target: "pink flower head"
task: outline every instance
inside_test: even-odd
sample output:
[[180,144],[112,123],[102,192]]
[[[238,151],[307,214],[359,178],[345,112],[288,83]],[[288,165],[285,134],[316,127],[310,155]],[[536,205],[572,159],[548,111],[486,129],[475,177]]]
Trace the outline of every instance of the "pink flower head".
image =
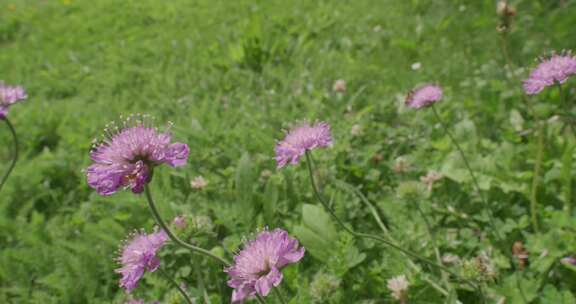
[[112,126],[106,130],[107,137],[101,142],[95,145],[90,153],[91,159],[95,162],[86,171],[89,186],[95,189],[101,195],[107,196],[113,194],[121,188],[129,188],[135,193],[140,193],[144,190],[144,186],[151,180],[153,167],[164,164],[174,167],[185,166],[189,153],[188,145],[181,143],[171,143],[171,134],[166,132],[162,133],[156,128],[149,126],[146,121],[147,116],[133,115],[124,121],[122,127]]
[[557,84],[562,84],[572,75],[576,74],[576,58],[569,52],[564,52],[560,54],[552,54],[552,56],[546,59],[541,59],[541,61],[538,65],[530,74],[528,78],[522,84],[527,95],[534,95],[540,93],[545,88]]
[[27,95],[24,89],[20,86],[10,86],[3,83],[5,82],[0,81],[0,119],[4,119],[8,113],[9,107],[19,101],[27,98]]
[[172,223],[176,228],[181,229],[185,229],[187,226],[187,221],[185,217],[181,215],[178,215],[173,219]]
[[561,259],[561,263],[568,265],[571,265],[576,266],[576,257],[572,256],[569,256]]
[[127,292],[131,292],[137,286],[139,281],[146,271],[153,272],[159,267],[160,263],[157,253],[163,246],[168,239],[168,235],[163,230],[148,234],[141,232],[137,232],[132,235],[130,240],[123,247],[121,255],[118,260],[122,267],[115,271],[123,276],[120,281],[120,287],[124,288]]
[[437,85],[428,84],[411,91],[406,97],[405,104],[409,107],[413,108],[418,109],[429,106],[436,102],[440,101],[443,97],[443,91],[441,87]]
[[276,155],[275,159],[276,159],[278,168],[282,168],[288,164],[297,164],[300,158],[304,155],[306,151],[321,147],[327,147],[332,145],[332,139],[330,126],[324,122],[318,122],[313,125],[307,123],[303,123],[299,126],[291,130],[282,141],[278,142],[275,149]]
[[227,285],[234,289],[231,301],[233,303],[241,303],[246,299],[256,295],[267,296],[272,288],[278,286],[281,282],[283,278],[281,270],[289,264],[298,262],[305,255],[305,249],[301,247],[296,239],[290,237],[287,232],[281,229],[276,229],[272,231],[265,230],[259,233],[255,239],[246,243],[243,250],[239,254],[234,257],[234,265],[224,270],[231,277]]

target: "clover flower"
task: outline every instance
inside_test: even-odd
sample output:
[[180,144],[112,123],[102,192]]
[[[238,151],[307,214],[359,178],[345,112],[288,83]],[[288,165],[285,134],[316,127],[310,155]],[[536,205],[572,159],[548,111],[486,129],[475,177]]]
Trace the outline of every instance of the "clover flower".
[[405,104],[409,107],[413,108],[418,109],[429,106],[436,102],[440,101],[443,97],[443,91],[441,87],[436,85],[427,84],[411,91],[406,97]]
[[407,280],[405,275],[401,275],[392,278],[387,281],[387,285],[388,289],[392,292],[392,297],[404,304],[407,300],[407,292],[409,287],[409,283]]
[[10,86],[5,84],[4,82],[0,81],[0,120],[5,119],[9,111],[9,107],[18,102],[27,98],[27,95],[24,89],[20,86]]
[[113,124],[106,128],[106,136],[104,140],[94,146],[90,154],[93,164],[87,168],[86,173],[89,186],[95,189],[101,195],[107,196],[116,192],[121,188],[130,188],[133,193],[140,193],[144,190],[144,186],[151,181],[153,168],[164,163],[173,167],[185,166],[189,153],[188,145],[181,143],[171,143],[171,134],[167,132],[162,132],[148,123],[148,115],[132,115],[123,121],[121,128]]
[[541,59],[537,67],[533,69],[528,78],[523,83],[525,93],[529,95],[534,95],[539,93],[547,87],[564,83],[568,78],[576,73],[576,57],[569,52],[563,52],[560,54],[553,54],[548,58]]
[[162,230],[149,234],[141,231],[133,234],[130,240],[125,243],[120,256],[118,260],[121,264],[121,268],[116,269],[116,272],[122,275],[120,282],[120,287],[124,288],[127,292],[131,292],[137,286],[139,281],[146,271],[153,272],[157,270],[160,264],[160,261],[156,254],[163,246],[168,239],[168,235]]
[[330,126],[324,122],[318,122],[312,125],[308,123],[304,123],[288,132],[286,136],[282,141],[278,142],[275,149],[276,155],[277,167],[281,168],[289,164],[297,164],[300,158],[304,155],[306,151],[315,149],[316,148],[328,147],[332,145],[332,139]]
[[263,296],[267,296],[272,288],[278,286],[281,282],[283,278],[281,270],[289,264],[298,262],[305,255],[305,249],[301,247],[296,239],[290,237],[287,232],[281,229],[276,229],[272,231],[265,230],[259,233],[255,239],[246,243],[243,248],[234,258],[234,265],[224,270],[230,277],[228,284],[233,290],[231,303],[242,303],[245,299],[253,297],[257,294]]

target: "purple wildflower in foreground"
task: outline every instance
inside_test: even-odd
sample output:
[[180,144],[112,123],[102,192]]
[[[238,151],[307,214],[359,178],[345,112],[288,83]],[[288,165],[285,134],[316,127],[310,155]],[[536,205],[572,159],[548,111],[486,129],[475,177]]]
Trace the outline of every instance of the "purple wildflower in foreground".
[[319,122],[312,125],[308,123],[304,123],[290,131],[282,141],[278,142],[275,149],[276,155],[275,159],[276,159],[278,168],[282,168],[288,164],[297,164],[300,158],[304,155],[306,151],[321,147],[329,147],[332,143],[332,139],[330,126],[324,122]]
[[153,168],[158,165],[165,164],[176,167],[185,165],[189,154],[189,146],[182,143],[171,143],[171,133],[160,133],[157,129],[146,124],[145,116],[133,115],[123,122],[122,127],[113,126],[106,131],[107,138],[92,149],[91,158],[95,163],[86,170],[89,187],[96,189],[99,194],[105,196],[113,194],[121,188],[129,188],[135,193],[140,193],[144,190],[144,186],[151,180]]
[[244,248],[234,259],[234,265],[224,270],[231,278],[228,282],[228,286],[235,289],[233,290],[231,303],[241,303],[246,299],[256,295],[267,296],[272,288],[278,286],[284,278],[280,270],[289,264],[298,262],[305,255],[305,249],[299,246],[299,242],[295,239],[290,237],[287,232],[281,229],[276,229],[272,231],[265,230],[259,233],[255,239],[245,244]]
[[405,102],[407,106],[412,108],[419,109],[431,105],[436,102],[440,101],[443,97],[443,91],[441,87],[436,85],[427,84],[416,89],[410,92],[407,96]]
[[20,86],[11,86],[7,85],[0,81],[0,119],[5,119],[8,113],[9,107],[19,101],[27,98],[27,95],[24,89]]
[[540,64],[531,72],[528,78],[522,83],[526,94],[530,95],[534,95],[539,93],[547,87],[564,83],[568,78],[576,73],[576,58],[568,52],[565,52],[561,54],[554,54],[549,58],[541,60]]
[[149,234],[142,232],[138,232],[132,235],[131,239],[123,247],[121,255],[118,260],[123,266],[115,271],[121,274],[120,287],[124,288],[127,292],[131,292],[138,284],[139,281],[146,271],[153,272],[159,267],[160,261],[156,254],[163,246],[168,239],[168,235],[162,230]]

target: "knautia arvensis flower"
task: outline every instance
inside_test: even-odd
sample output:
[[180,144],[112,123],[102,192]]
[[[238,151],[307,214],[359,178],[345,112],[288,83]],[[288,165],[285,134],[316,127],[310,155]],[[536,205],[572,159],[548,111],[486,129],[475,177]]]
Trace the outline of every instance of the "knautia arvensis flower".
[[408,94],[406,98],[405,103],[408,107],[418,109],[429,106],[436,102],[440,101],[443,97],[443,91],[441,87],[437,85],[430,84],[426,84],[413,90]]
[[9,107],[18,102],[27,98],[27,95],[23,87],[19,86],[13,86],[7,85],[2,81],[0,81],[0,119],[5,119],[8,113]]
[[307,151],[319,148],[328,147],[332,145],[332,138],[330,125],[324,122],[319,122],[312,124],[305,122],[299,125],[288,132],[286,136],[283,140],[278,142],[275,149],[276,155],[275,159],[277,163],[277,167],[281,168],[289,164],[297,164],[300,159]]
[[303,257],[305,253],[304,247],[301,247],[296,239],[289,236],[287,232],[281,229],[276,229],[272,231],[265,230],[259,233],[254,240],[249,241],[245,244],[243,249],[235,256],[233,265],[224,271],[231,277],[227,285],[234,289],[232,296],[231,303],[240,303],[249,298],[253,297],[257,294],[261,296],[267,296],[272,288],[278,286],[281,282],[283,278],[281,270],[288,265],[300,261]]
[[123,276],[120,281],[120,287],[124,288],[128,293],[138,286],[139,281],[146,271],[153,272],[157,270],[160,264],[160,260],[157,256],[158,251],[164,246],[169,236],[162,230],[147,234],[142,231],[135,232],[131,235],[129,240],[125,242],[118,261],[122,266],[115,271]]
[[531,72],[528,78],[523,83],[525,93],[529,95],[534,95],[539,93],[547,87],[564,83],[568,78],[576,73],[576,57],[567,51],[565,51],[559,54],[554,53],[549,58],[541,58],[539,64]]
[[172,143],[172,136],[168,131],[162,132],[151,124],[150,119],[147,115],[132,115],[122,121],[119,126],[114,123],[108,126],[105,131],[105,138],[93,146],[90,156],[94,163],[86,169],[88,185],[95,189],[101,195],[110,195],[122,188],[129,188],[135,193],[140,193],[144,190],[144,186],[151,180],[154,167],[164,164],[174,167],[186,165],[189,153],[189,146],[183,143]]

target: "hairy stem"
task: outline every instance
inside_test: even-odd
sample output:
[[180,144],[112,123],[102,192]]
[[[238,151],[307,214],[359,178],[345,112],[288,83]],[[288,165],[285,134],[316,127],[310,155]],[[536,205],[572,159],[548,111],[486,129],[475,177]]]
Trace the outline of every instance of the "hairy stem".
[[145,187],[145,192],[149,207],[157,223],[167,234],[173,242],[180,246],[188,249],[194,252],[208,256],[217,261],[225,266],[230,266],[230,263],[225,259],[221,257],[215,255],[207,250],[193,245],[185,242],[179,238],[170,230],[168,226],[161,217],[157,209],[151,194],[150,189],[147,184]]
[[538,201],[537,197],[538,193],[538,186],[540,182],[540,178],[542,166],[544,150],[544,146],[545,126],[544,122],[538,122],[537,133],[537,138],[536,157],[534,166],[532,183],[530,199],[530,210],[531,216],[532,226],[535,232],[539,231],[538,217],[537,213],[538,207]]
[[175,287],[186,301],[189,304],[193,304],[193,302],[189,297],[187,294],[177,282],[161,268],[159,268],[160,273]]
[[12,135],[13,139],[13,155],[12,160],[6,171],[2,177],[0,181],[0,191],[14,168],[18,159],[19,151],[18,137],[16,132],[13,126],[10,122],[7,117],[3,119],[8,127]]
[[409,250],[403,248],[390,241],[375,235],[364,233],[354,231],[341,221],[331,208],[326,200],[322,196],[316,184],[314,176],[314,171],[312,167],[312,157],[310,151],[306,151],[307,165],[314,194],[317,199],[331,216],[343,229],[354,237],[370,239],[380,242],[392,248],[429,265],[445,271],[476,289],[478,288],[474,283],[461,277],[456,273],[444,266],[436,263]]
[[454,137],[445,123],[444,123],[434,105],[432,105],[432,110],[441,126],[443,127],[444,131],[449,138],[457,149],[470,175],[477,192],[478,192],[486,210],[488,215],[490,225],[492,229],[493,233],[500,242],[502,239],[496,227],[494,216],[491,209],[489,204],[480,188],[479,183],[473,170],[464,152]]
[[278,286],[277,288],[273,288],[274,291],[281,304],[287,304],[287,303],[283,296],[281,291],[280,290]]

